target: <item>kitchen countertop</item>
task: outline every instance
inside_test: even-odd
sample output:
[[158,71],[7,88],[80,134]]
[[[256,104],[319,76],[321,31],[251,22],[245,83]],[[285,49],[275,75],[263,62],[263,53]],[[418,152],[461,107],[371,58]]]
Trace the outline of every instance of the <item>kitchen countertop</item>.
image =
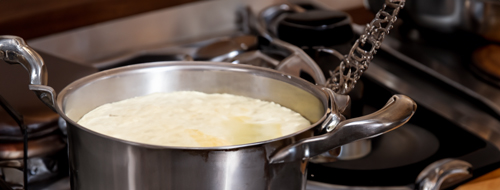
[[492,190],[500,188],[500,169],[497,169],[493,171],[464,184],[456,188],[456,190],[479,190],[477,189],[486,190]]

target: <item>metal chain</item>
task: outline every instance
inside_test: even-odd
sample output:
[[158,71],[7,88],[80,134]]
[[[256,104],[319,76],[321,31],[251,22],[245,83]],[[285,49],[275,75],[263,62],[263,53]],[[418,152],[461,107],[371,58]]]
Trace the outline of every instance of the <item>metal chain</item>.
[[[379,49],[384,38],[388,34],[390,29],[392,29],[394,23],[396,22],[398,13],[404,6],[405,0],[386,0],[382,9],[377,13],[375,17],[366,27],[363,33],[353,46],[349,53],[335,70],[330,72],[330,77],[327,81],[326,86],[339,94],[347,94],[353,89],[356,83],[367,68],[377,49]],[[392,11],[392,14],[388,13]]]

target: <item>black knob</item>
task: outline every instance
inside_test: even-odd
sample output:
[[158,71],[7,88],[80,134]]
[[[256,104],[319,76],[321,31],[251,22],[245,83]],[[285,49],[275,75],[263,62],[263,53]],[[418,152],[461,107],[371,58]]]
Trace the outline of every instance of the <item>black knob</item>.
[[276,31],[278,38],[297,46],[333,46],[351,42],[354,36],[349,15],[341,11],[325,10],[311,10],[300,13],[291,13],[285,16],[277,25]]

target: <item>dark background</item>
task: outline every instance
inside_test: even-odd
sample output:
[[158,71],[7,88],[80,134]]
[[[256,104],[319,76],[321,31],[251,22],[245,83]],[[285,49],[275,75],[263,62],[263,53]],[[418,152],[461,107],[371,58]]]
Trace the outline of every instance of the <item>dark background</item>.
[[[2,0],[0,3],[0,35],[14,35],[19,36],[27,40],[80,27],[110,20],[142,13],[188,3],[200,0],[103,0],[27,0]],[[373,14],[361,7],[347,11],[352,17],[354,22],[360,24],[364,24],[368,22],[373,18]]]
[[101,0],[5,0],[0,1],[0,35],[14,35],[22,37],[26,40],[88,25],[141,13],[196,1],[198,0]]

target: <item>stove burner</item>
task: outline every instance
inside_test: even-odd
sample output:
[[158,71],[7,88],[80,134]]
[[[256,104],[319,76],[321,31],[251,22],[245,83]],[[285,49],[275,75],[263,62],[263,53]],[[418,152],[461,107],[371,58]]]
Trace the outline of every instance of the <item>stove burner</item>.
[[[496,147],[490,143],[465,130],[455,123],[437,114],[424,105],[420,104],[410,122],[396,130],[372,139],[372,152],[365,157],[357,160],[339,161],[328,163],[308,163],[308,180],[324,184],[332,184],[336,186],[376,187],[397,186],[413,187],[419,174],[428,166],[438,160],[450,158],[466,161],[473,165],[473,175],[480,175],[490,170],[486,167],[498,163],[500,159],[500,153]],[[378,108],[384,105],[380,100],[390,97],[394,92],[382,87],[377,83],[367,78],[362,78],[364,83],[363,101],[365,105],[363,112],[369,112],[374,108]]]
[[424,129],[413,124],[405,124],[405,125],[393,131],[372,140],[372,152],[365,157],[359,159],[346,161],[340,161],[324,164],[324,166],[336,168],[355,170],[377,170],[398,167],[415,163],[423,160],[433,155],[438,150],[439,142],[436,136]]

